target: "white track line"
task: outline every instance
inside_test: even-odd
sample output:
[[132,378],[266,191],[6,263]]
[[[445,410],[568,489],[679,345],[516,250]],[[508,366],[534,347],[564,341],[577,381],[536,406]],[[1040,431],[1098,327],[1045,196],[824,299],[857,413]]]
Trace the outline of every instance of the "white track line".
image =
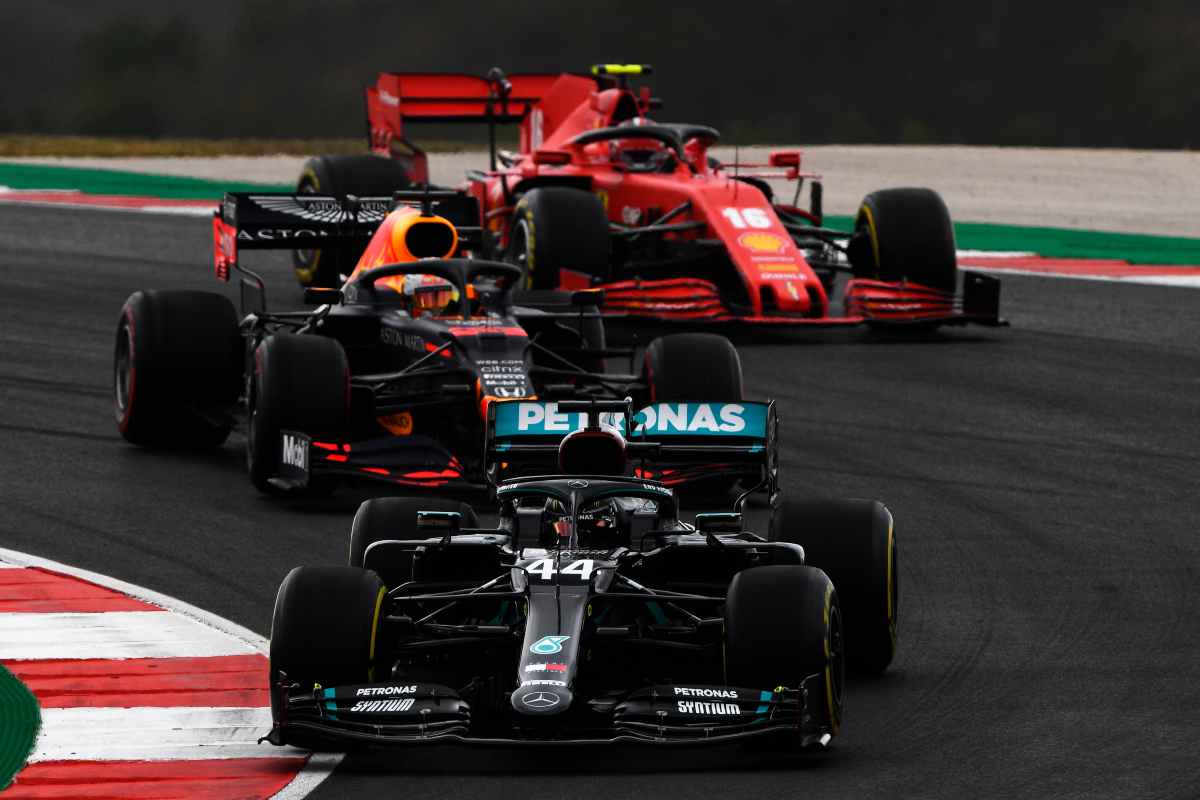
[[140,707],[136,708],[42,708],[42,729],[30,762],[54,760],[135,760],[142,761],[229,758],[268,758],[306,755],[305,751],[256,744],[256,740],[271,726],[270,708]]
[[68,613],[16,613],[0,614],[0,659],[16,660],[85,658],[100,659],[202,657],[252,654],[259,651],[251,645],[182,615],[167,612],[134,611],[130,612]]
[[1034,270],[992,268],[972,265],[961,267],[966,270],[993,274],[998,276],[1013,275],[1044,278],[1095,281],[1150,285],[1164,285],[1185,288],[1200,288],[1200,276],[1176,275],[1124,275],[1120,276],[1071,273],[1057,273]]

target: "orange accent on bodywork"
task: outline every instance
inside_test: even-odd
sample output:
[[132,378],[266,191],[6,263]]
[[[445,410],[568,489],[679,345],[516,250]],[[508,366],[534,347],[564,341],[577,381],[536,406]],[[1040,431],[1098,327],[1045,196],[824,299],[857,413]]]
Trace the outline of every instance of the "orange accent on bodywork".
[[413,428],[413,418],[411,412],[400,412],[393,414],[385,415],[377,417],[377,422],[394,435],[399,436],[406,436],[411,435]]
[[[418,208],[402,206],[390,212],[375,232],[359,260],[351,277],[365,270],[387,264],[417,262],[419,257],[411,253],[406,244],[407,233],[415,225],[443,225],[452,232],[451,245],[445,254],[439,257],[450,258],[458,247],[458,232],[448,220],[437,215],[423,216]],[[394,276],[380,280],[375,283],[398,292],[403,290],[405,276]]]

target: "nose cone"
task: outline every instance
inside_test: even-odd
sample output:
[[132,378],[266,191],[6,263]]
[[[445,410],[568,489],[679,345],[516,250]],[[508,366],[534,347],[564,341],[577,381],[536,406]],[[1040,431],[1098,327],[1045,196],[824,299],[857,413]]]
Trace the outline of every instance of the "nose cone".
[[514,691],[511,697],[511,703],[514,711],[524,716],[553,716],[564,712],[569,708],[573,700],[573,693],[565,686],[556,686],[540,681],[529,681]]

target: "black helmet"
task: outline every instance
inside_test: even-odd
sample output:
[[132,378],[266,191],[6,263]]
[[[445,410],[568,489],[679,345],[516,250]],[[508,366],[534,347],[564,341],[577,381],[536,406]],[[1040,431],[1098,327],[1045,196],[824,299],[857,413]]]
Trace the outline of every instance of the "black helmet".
[[559,470],[565,474],[610,475],[618,476],[626,474],[626,442],[622,436],[615,428],[605,425],[595,427],[590,427],[570,433],[559,443],[558,454]]

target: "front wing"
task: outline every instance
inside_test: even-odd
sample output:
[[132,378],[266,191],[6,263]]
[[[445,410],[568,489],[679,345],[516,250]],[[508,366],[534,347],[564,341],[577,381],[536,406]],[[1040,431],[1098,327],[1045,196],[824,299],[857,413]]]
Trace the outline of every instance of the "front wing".
[[803,680],[798,688],[761,689],[719,686],[651,686],[614,698],[595,699],[557,726],[540,728],[517,719],[504,728],[494,722],[479,732],[469,703],[451,688],[435,684],[381,684],[304,689],[281,685],[288,695],[265,740],[278,746],[292,743],[331,748],[355,744],[390,746],[445,743],[491,746],[559,746],[632,743],[666,745],[713,744],[773,734],[797,735],[801,747],[826,746],[834,734],[815,712],[824,698],[808,687],[820,685],[816,674]]
[[853,279],[847,283],[843,299],[844,311],[842,316],[809,317],[783,313],[763,314],[738,314],[726,304],[716,284],[700,278],[674,278],[658,280],[630,280],[605,284],[604,313],[678,323],[723,323],[767,327],[843,327],[867,324],[897,325],[918,324],[1003,326],[1007,324],[999,315],[999,281],[992,277],[964,271],[962,295],[912,283],[894,283],[864,279]]

